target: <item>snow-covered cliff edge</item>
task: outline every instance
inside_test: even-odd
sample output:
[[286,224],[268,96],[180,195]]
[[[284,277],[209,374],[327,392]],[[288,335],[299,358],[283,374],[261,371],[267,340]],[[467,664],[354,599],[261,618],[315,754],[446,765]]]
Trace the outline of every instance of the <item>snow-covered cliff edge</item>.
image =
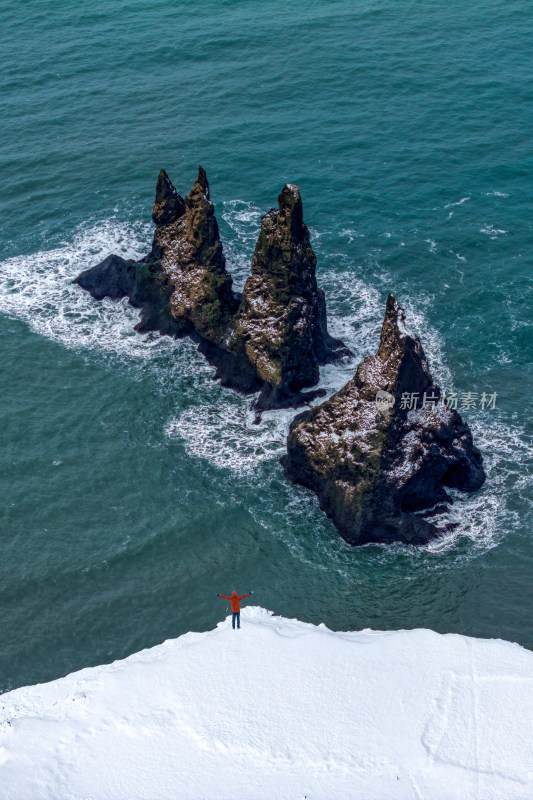
[[533,797],[533,653],[509,642],[436,634],[430,630],[334,633],[323,627],[275,616],[260,607],[248,607],[242,610],[242,630],[232,631],[229,617],[208,633],[190,633],[110,665],[86,669],[50,683],[15,690],[0,697],[0,797],[15,800],[113,800],[129,799],[290,800],[400,800],[404,798],[442,800]]

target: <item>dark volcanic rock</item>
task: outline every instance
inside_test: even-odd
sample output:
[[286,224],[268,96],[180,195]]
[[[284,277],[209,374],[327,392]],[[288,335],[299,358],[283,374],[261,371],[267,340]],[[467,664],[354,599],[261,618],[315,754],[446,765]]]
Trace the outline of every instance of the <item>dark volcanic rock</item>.
[[200,350],[217,369],[216,376],[225,385],[246,392],[256,392],[262,384],[255,369],[242,350],[229,348],[228,341],[241,297],[232,291],[232,279],[226,268],[223,250],[205,171],[200,167],[197,179],[191,191],[184,200],[184,213],[171,223],[156,227],[152,251],[160,260],[161,267],[173,288],[170,300],[170,315],[177,324],[186,327],[191,336],[198,342]]
[[113,299],[120,299],[129,295],[133,288],[135,271],[137,262],[130,260],[126,260],[119,256],[112,254],[105,259],[99,264],[81,273],[74,282],[84,289],[90,292],[95,299],[100,300],[107,296]]
[[[404,313],[391,294],[387,301],[386,312],[378,351],[359,365],[355,375],[341,390],[319,406],[296,417],[292,424],[283,463],[287,475],[294,481],[310,488],[317,494],[322,508],[333,520],[344,539],[353,545],[398,540],[420,545],[440,534],[436,526],[416,513],[450,501],[445,486],[471,491],[481,487],[485,477],[480,453],[473,443],[470,431],[457,412],[442,402],[439,388],[434,385],[420,341],[405,326]],[[378,390],[388,392],[395,403],[388,406],[375,403]],[[402,408],[402,395],[419,394],[414,409]],[[427,404],[423,408],[424,392]]]
[[301,197],[296,186],[286,185],[279,198],[279,211],[272,211],[265,215],[252,266],[252,274],[246,283],[243,297],[232,290],[232,277],[228,272],[205,171],[200,166],[198,177],[191,191],[183,201],[163,169],[159,174],[153,216],[156,226],[151,253],[139,262],[125,260],[114,254],[79,276],[75,281],[97,299],[129,297],[131,304],[141,309],[141,321],[137,327],[141,331],[156,330],[173,335],[188,334],[196,340],[208,360],[217,367],[216,377],[225,385],[247,392],[261,391],[256,407],[259,411],[289,405],[298,406],[321,394],[322,390],[302,394],[301,389],[316,384],[319,378],[319,365],[348,354],[347,347],[327,334],[325,295],[317,286],[315,273],[316,259],[310,244],[308,230],[303,221]]
[[200,166],[198,177],[190,193],[185,200],[185,212],[170,224],[156,227],[154,238],[154,250],[159,255],[162,267],[174,287],[171,303],[171,312],[174,319],[190,322],[196,332],[214,344],[222,343],[227,335],[228,327],[238,307],[240,298],[236,297],[232,290],[232,279],[226,268],[223,250],[205,171]]
[[257,406],[282,405],[284,398],[289,400],[303,388],[315,385],[319,379],[319,365],[351,354],[341,342],[334,339],[327,333],[325,295],[316,285],[316,257],[310,243],[309,232],[303,220],[302,201],[298,187],[287,183],[278,198],[279,209],[269,211],[262,219],[261,230],[253,258],[251,274],[244,287],[242,303],[235,323],[234,334],[235,347],[243,346],[247,357],[266,385]]
[[156,197],[153,209],[152,216],[153,221],[156,226],[160,226],[170,224],[175,221],[185,213],[185,200],[180,196],[171,182],[165,170],[161,170],[159,174],[156,189]]
[[141,320],[134,328],[140,332],[146,332],[156,330],[166,335],[179,336],[191,331],[191,327],[187,322],[175,320],[171,315],[170,300],[173,293],[173,288],[159,261],[140,261],[126,260],[116,255],[110,255],[100,264],[81,273],[74,282],[91,293],[95,299],[100,300],[106,297],[117,300],[127,296],[131,305],[141,310]]

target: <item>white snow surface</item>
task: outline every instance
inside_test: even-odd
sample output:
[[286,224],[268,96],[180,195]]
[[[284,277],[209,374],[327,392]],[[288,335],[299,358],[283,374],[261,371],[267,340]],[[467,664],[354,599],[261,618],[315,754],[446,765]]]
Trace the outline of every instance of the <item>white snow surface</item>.
[[241,630],[232,630],[229,617],[208,633],[189,633],[106,666],[85,669],[55,681],[12,691],[0,697],[0,798],[12,800],[138,800],[367,800],[480,800],[533,798],[533,653],[506,641],[476,639],[454,634],[441,635],[429,630],[333,632],[324,627],[279,617],[260,607],[245,607],[241,613]]

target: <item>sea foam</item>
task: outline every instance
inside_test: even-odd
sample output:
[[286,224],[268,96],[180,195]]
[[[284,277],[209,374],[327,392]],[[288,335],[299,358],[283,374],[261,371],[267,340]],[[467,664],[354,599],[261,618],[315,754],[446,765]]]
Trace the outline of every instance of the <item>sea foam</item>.
[[[182,441],[188,454],[247,479],[269,464],[277,472],[293,410],[266,412],[258,426],[251,408],[253,398],[241,396],[212,382],[213,369],[198,352],[196,346],[188,339],[176,341],[156,333],[140,334],[133,331],[140,314],[124,300],[98,302],[71,281],[80,272],[114,252],[133,259],[147,252],[151,234],[150,226],[112,219],[80,227],[70,242],[29,255],[20,255],[0,262],[0,311],[23,320],[37,333],[71,348],[91,350],[127,361],[135,372],[135,363],[141,358],[152,371],[155,381],[171,381],[181,406],[165,423],[164,435]],[[447,536],[429,546],[434,552],[452,546],[459,536],[467,536],[483,548],[496,545],[500,533],[519,520],[507,507],[507,487],[520,487],[533,464],[533,450],[522,427],[504,422],[495,412],[476,412],[468,420],[484,456],[488,478],[484,488],[473,496],[452,492],[457,500],[448,512],[434,518],[437,524],[455,523],[456,527]],[[341,268],[318,268],[319,283],[326,291],[330,333],[340,338],[352,349],[354,356],[340,364],[323,366],[319,385],[329,395],[341,388],[353,375],[358,363],[377,349],[384,308],[384,287],[395,283],[384,268],[374,286],[358,276],[359,266],[342,253],[337,262]],[[222,217],[231,232],[226,249],[228,264],[238,286],[244,284],[260,223],[260,208],[237,199],[223,204]],[[436,381],[448,391],[453,390],[453,377],[446,363],[443,336],[427,322],[432,297],[400,291],[397,297],[406,310],[410,326],[421,339]]]

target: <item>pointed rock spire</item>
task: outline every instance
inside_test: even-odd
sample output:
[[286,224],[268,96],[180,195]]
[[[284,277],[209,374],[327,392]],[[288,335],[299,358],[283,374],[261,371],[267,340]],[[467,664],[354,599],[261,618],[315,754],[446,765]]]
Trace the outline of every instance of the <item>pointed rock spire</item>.
[[309,231],[303,220],[302,200],[298,187],[292,184],[285,184],[278,198],[278,210],[273,209],[263,216],[259,235],[252,263],[251,275],[246,282],[243,293],[243,299],[235,327],[236,335],[245,345],[247,357],[255,366],[261,379],[268,385],[268,403],[275,403],[307,386],[317,384],[319,377],[319,364],[331,359],[335,353],[345,355],[350,351],[327,334],[325,300],[316,280],[316,257],[310,243]]
[[211,202],[209,186],[205,170],[200,165],[198,175],[190,192],[185,199],[186,212],[184,223],[184,235],[188,242],[187,254],[190,261],[216,272],[225,273],[225,260],[213,203]]
[[177,335],[191,334],[209,360],[217,366],[217,375],[224,384],[247,392],[261,390],[256,411],[304,403],[325,390],[301,394],[301,390],[319,382],[319,365],[349,353],[342,343],[330,337],[327,330],[325,296],[316,283],[316,259],[303,218],[302,201],[298,186],[285,184],[278,198],[278,208],[264,215],[249,278],[242,298],[232,290],[232,276],[228,273],[206,172],[200,165],[195,182],[185,200],[179,195],[163,169],[158,176],[153,218],[156,225],[151,252],[139,262],[126,263],[115,257],[98,265],[80,279],[95,296],[127,296],[143,310],[143,330],[153,325]]
[[360,393],[369,399],[373,398],[379,389],[387,391],[399,401],[403,393],[418,393],[421,399],[423,394],[433,383],[426,357],[419,339],[405,324],[405,312],[390,293],[386,305],[385,317],[382,327],[379,347],[376,354],[368,358],[359,366],[355,378]]
[[178,193],[170,180],[166,172],[163,168],[159,174],[156,189],[156,196],[152,214],[152,218],[156,226],[161,226],[170,224],[174,222],[185,213],[185,203],[182,197]]
[[292,424],[283,461],[287,475],[294,481],[310,488],[317,493],[322,508],[333,519],[345,541],[355,545],[371,541],[386,542],[398,540],[419,544],[439,535],[438,528],[414,512],[451,501],[444,488],[450,486],[470,491],[480,488],[484,480],[481,454],[473,444],[470,431],[457,412],[442,403],[423,405],[423,395],[419,394],[412,413],[402,402],[402,393],[427,393],[438,402],[440,389],[433,384],[424,353],[418,338],[406,328],[404,311],[390,294],[388,301],[378,351],[359,366],[353,379],[321,405],[297,417]]
[[236,312],[238,301],[233,294],[231,277],[226,270],[224,255],[213,204],[210,199],[209,187],[205,170],[200,166],[197,179],[184,202],[184,212],[173,225],[161,226],[156,229],[153,250],[160,253],[162,267],[169,276],[175,288],[170,304],[170,313],[175,320],[186,321],[200,334],[212,342],[218,343],[227,331],[228,319]]
[[193,187],[193,193],[197,188],[201,191],[207,200],[211,199],[210,198],[209,186],[207,178],[206,172],[200,164],[198,170],[198,175],[194,186]]

